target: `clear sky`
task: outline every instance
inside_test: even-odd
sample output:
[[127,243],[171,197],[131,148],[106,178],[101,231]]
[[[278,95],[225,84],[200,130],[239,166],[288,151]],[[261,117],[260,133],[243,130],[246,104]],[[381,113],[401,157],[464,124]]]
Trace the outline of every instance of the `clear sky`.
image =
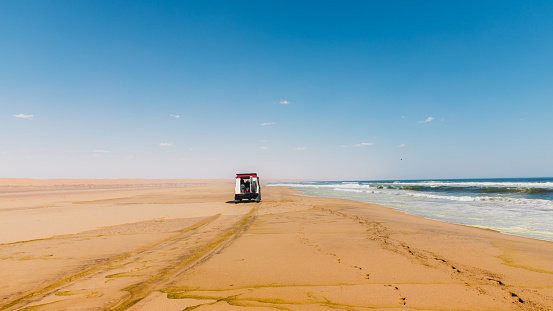
[[553,1],[109,1],[42,1],[0,0],[0,177],[41,178],[231,178],[238,172],[258,172],[262,178],[292,178],[350,180],[449,178],[535,177],[553,176]]

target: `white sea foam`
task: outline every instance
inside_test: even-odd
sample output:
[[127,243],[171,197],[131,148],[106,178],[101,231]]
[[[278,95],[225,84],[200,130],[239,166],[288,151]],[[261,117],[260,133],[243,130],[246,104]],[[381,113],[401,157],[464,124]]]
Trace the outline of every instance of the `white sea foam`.
[[334,190],[341,191],[353,192],[364,193],[362,192],[367,192],[367,190],[355,189],[339,188],[334,188]]
[[269,186],[309,187],[334,188],[357,188],[364,189],[373,188],[379,186],[424,186],[433,188],[442,187],[451,187],[482,188],[486,187],[507,188],[534,188],[553,189],[553,182],[448,182],[432,181],[410,182],[394,181],[396,182],[372,182],[368,183],[350,182],[341,182],[324,184],[282,183],[269,184]]
[[553,201],[538,199],[510,198],[512,197],[486,196],[456,196],[438,195],[434,194],[409,191],[401,191],[389,189],[383,190],[366,190],[342,188],[322,187],[325,188],[332,188],[333,190],[340,191],[372,194],[383,194],[400,196],[402,195],[414,197],[448,201],[469,202],[508,202],[514,204],[522,204],[535,205],[543,207],[550,207],[553,211]]
[[409,192],[405,195],[416,197],[445,200],[464,202],[470,202],[493,201],[500,201],[512,203],[517,204],[532,204],[542,206],[550,206],[553,210],[553,201],[538,199],[527,199],[519,198],[501,197],[479,196],[474,197],[468,196],[448,196],[420,193]]
[[400,195],[400,193],[399,192],[393,193],[393,191],[391,190],[384,190],[364,189],[365,190],[357,189],[337,188],[335,188],[332,190],[346,192],[350,192],[374,194],[378,194],[395,195]]
[[[450,181],[396,182],[323,182],[307,184],[303,183],[287,183],[269,184],[269,186],[281,186],[302,189],[306,195],[345,198],[374,203],[393,208],[408,213],[434,219],[467,225],[485,227],[512,234],[553,241],[553,230],[550,225],[553,221],[553,200],[544,198],[550,198],[550,194],[537,191],[538,195],[524,192],[498,191],[484,195],[467,188],[534,188],[553,189],[553,182],[549,180],[532,182],[528,180],[486,181],[470,181],[454,180]],[[418,186],[429,187],[415,190],[402,189],[403,186]],[[462,189],[437,189],[433,191],[432,187],[458,187]],[[481,189],[485,193],[487,189]]]
[[510,188],[536,188],[553,189],[553,182],[486,182],[450,182],[432,181],[410,182],[405,182],[397,181],[388,183],[384,182],[380,183],[373,183],[376,184],[388,185],[401,186],[417,186],[440,187],[480,187],[478,188],[487,187]]
[[[373,185],[350,182],[346,183],[319,184],[285,183],[270,184],[269,186],[281,186],[297,188],[323,188],[336,191],[341,191],[372,194],[383,194],[399,196],[407,196],[447,201],[470,202],[507,202],[518,205],[521,204],[535,205],[547,209],[553,208],[553,201],[540,199],[534,199],[518,198],[498,196],[465,196],[443,195],[414,191],[410,191],[393,189],[378,189]],[[412,183],[394,182],[394,185],[420,185],[420,183]],[[437,187],[446,184],[450,186],[455,183],[431,183]],[[531,183],[507,183],[511,186],[516,185],[514,184],[527,186]],[[493,183],[477,183],[489,187]],[[459,184],[466,184],[475,185],[476,183],[468,182],[470,183],[456,183]],[[540,183],[541,187],[547,183]]]

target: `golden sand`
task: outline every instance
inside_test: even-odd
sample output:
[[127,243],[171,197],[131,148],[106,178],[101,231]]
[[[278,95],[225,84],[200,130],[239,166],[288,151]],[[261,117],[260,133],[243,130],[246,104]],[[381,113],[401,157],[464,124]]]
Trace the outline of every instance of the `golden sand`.
[[263,202],[233,204],[233,186],[230,181],[196,182],[154,182],[155,186],[131,180],[89,189],[66,187],[91,183],[73,183],[47,182],[30,186],[21,181],[18,189],[0,187],[0,244],[0,282],[0,310],[347,310],[553,310],[553,243],[501,234],[493,231],[440,222],[406,214],[376,205],[346,200],[303,197],[286,188],[263,187]]

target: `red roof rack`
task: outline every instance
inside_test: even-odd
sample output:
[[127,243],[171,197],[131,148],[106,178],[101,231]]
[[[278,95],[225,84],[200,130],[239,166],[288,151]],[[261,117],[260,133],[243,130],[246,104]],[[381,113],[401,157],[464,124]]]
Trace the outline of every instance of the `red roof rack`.
[[257,173],[243,173],[239,174],[236,174],[236,178],[249,177],[257,177]]

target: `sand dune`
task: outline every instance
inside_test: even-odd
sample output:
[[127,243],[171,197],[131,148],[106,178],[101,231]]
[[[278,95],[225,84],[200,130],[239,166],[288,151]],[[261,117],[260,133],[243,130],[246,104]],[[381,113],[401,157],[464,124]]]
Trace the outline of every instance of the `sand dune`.
[[170,184],[211,184],[232,183],[235,181],[231,179],[38,179],[16,178],[0,178],[0,186],[10,186],[14,187],[29,186],[55,186],[64,187],[78,185],[100,185],[107,186],[112,185],[116,186],[135,185],[147,185]]
[[375,205],[345,200],[301,197],[284,188],[263,187],[263,201],[259,203],[230,204],[234,190],[231,184],[181,187],[102,189],[70,191],[35,189],[1,195],[0,268],[0,310],[181,310],[236,310],[240,309],[285,310],[553,310],[553,243],[505,235],[492,231],[444,223],[405,214]]

